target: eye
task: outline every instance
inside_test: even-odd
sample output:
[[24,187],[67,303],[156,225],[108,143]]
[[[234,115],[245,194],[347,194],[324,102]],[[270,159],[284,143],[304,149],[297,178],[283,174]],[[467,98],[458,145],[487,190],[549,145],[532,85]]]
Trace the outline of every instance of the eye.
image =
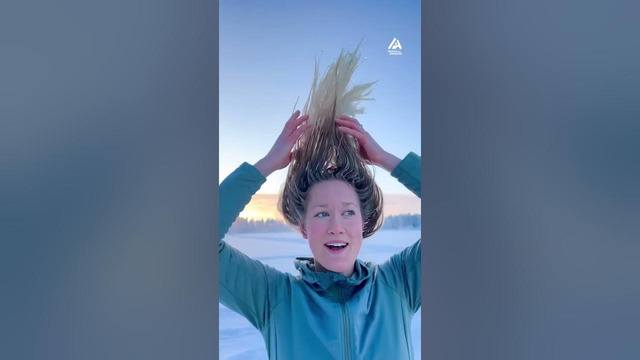
[[344,215],[348,215],[350,216],[355,215],[355,211],[351,210],[348,210],[344,212]]
[[327,212],[323,211],[319,213],[314,216],[315,217],[322,218],[328,216],[329,216]]

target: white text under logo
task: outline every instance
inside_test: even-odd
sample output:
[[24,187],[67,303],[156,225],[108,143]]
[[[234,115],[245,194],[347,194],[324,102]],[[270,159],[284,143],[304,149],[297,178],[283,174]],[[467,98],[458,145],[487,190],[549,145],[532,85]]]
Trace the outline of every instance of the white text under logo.
[[394,38],[388,47],[388,51],[390,55],[402,55],[402,47],[399,40],[396,38]]

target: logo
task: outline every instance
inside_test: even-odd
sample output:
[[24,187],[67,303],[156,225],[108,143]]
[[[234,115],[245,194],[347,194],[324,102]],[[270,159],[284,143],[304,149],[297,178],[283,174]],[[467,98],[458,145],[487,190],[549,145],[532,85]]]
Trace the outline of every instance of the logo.
[[402,47],[399,40],[398,39],[394,37],[392,41],[388,47],[388,51],[389,55],[402,55]]

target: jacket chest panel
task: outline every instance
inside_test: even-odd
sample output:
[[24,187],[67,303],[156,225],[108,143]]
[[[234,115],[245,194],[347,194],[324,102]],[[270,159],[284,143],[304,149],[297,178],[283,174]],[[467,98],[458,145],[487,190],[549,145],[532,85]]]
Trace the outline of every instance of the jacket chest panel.
[[293,287],[289,298],[280,302],[272,314],[270,328],[277,336],[277,347],[285,347],[288,354],[296,353],[305,356],[308,360],[310,348],[320,358],[376,358],[382,354],[388,354],[392,358],[403,358],[402,354],[407,348],[406,341],[408,328],[404,325],[410,324],[410,317],[406,318],[405,307],[397,293],[386,288],[369,284],[344,303],[331,301],[307,286]]

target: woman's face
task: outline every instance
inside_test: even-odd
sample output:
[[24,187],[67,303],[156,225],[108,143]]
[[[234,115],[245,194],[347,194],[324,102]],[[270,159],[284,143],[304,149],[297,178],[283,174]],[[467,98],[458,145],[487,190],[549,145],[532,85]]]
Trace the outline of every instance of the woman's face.
[[359,200],[355,191],[351,185],[343,181],[335,180],[330,180],[313,185],[310,191],[305,216],[300,226],[303,237],[308,240],[315,261],[316,271],[331,271],[341,273],[348,277],[353,273],[355,261],[361,248],[362,241],[363,223]]

